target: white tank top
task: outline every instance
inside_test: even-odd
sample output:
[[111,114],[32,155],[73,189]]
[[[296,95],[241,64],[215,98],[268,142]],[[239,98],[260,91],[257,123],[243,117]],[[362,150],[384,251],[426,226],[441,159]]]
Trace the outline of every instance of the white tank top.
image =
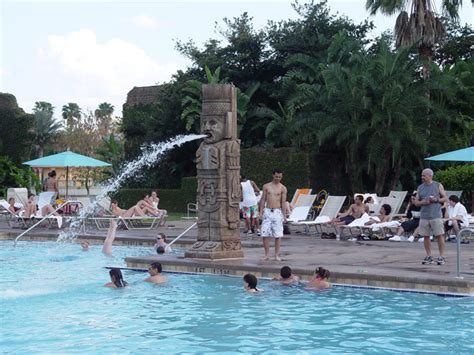
[[257,198],[255,195],[255,193],[250,181],[251,180],[248,180],[244,182],[241,182],[242,190],[243,197],[242,206],[247,207],[257,205]]

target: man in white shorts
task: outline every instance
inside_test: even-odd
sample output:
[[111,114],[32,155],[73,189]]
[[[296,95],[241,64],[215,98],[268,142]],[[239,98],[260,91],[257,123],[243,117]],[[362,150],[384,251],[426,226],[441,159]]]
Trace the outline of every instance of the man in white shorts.
[[274,169],[272,175],[273,178],[271,182],[264,185],[263,188],[263,195],[260,202],[260,214],[262,218],[261,235],[263,239],[264,253],[263,260],[269,260],[269,237],[275,237],[275,252],[274,259],[280,262],[280,247],[281,243],[280,239],[283,235],[283,224],[286,220],[287,213],[286,208],[287,188],[280,182],[283,176],[282,170]]

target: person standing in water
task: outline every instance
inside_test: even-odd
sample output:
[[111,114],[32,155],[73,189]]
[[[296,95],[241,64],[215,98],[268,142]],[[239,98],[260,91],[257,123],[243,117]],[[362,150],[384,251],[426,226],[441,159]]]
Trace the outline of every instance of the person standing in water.
[[148,271],[150,275],[151,276],[147,278],[143,281],[158,284],[166,283],[168,280],[166,276],[161,275],[162,269],[162,265],[158,262],[154,262],[149,266]]
[[123,280],[123,277],[120,269],[118,268],[113,268],[109,271],[110,279],[111,277],[111,282],[106,283],[103,287],[118,288],[122,288],[128,286],[127,282]]
[[285,223],[288,211],[286,205],[287,193],[287,189],[281,182],[283,175],[282,171],[278,169],[274,169],[272,175],[272,181],[263,186],[263,194],[260,203],[260,215],[263,216],[262,219],[261,235],[263,240],[264,254],[262,260],[269,260],[269,238],[273,237],[275,240],[275,251],[274,260],[280,261],[280,253],[281,237],[283,237],[283,223]]

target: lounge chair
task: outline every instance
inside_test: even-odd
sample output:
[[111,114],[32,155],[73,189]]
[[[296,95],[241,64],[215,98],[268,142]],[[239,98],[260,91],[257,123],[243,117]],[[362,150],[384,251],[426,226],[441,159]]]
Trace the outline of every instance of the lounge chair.
[[25,188],[8,188],[7,191],[7,201],[11,198],[15,199],[16,203],[20,204],[22,208],[26,208],[26,207],[28,203],[28,190]]
[[404,201],[407,194],[407,191],[390,191],[388,197],[391,197],[397,199],[396,203],[393,205],[391,205],[392,209],[393,215],[395,215],[399,214],[400,209]]
[[329,195],[324,205],[321,210],[320,214],[312,221],[305,221],[295,222],[292,224],[299,225],[303,225],[306,229],[307,233],[309,233],[310,227],[313,226],[315,227],[316,233],[318,233],[318,227],[320,228],[320,232],[322,232],[322,225],[327,223],[331,221],[332,219],[336,217],[337,213],[341,210],[343,204],[346,199],[346,196],[333,196]]
[[300,196],[307,195],[311,194],[312,190],[313,189],[307,188],[302,188],[296,190],[290,203],[291,208],[292,207],[295,207]]
[[316,198],[316,195],[307,194],[299,195],[299,197],[296,201],[296,204],[291,212],[291,213],[287,220],[288,222],[292,223],[306,220]]
[[[180,217],[183,219],[197,219],[198,206],[197,203],[188,203],[187,206],[187,216],[185,217]],[[194,214],[194,216],[190,215],[193,214]]]
[[463,190],[457,191],[451,191],[445,190],[445,192],[448,199],[451,195],[454,195],[458,197],[459,198],[461,198],[461,196],[463,192]]
[[10,227],[14,227],[13,223],[18,223],[19,227],[23,227],[27,228],[28,226],[28,219],[27,219],[22,216],[14,214],[9,208],[10,207],[9,203],[6,200],[2,199],[0,201],[0,210],[3,212],[7,219]]

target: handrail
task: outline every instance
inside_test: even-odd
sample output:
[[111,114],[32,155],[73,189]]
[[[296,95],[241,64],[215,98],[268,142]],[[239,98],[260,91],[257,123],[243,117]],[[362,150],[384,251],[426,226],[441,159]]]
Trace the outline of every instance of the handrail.
[[172,241],[167,245],[170,246],[174,243],[184,235],[198,223],[196,222],[194,223],[178,236]]
[[24,235],[49,218],[56,212],[65,206],[72,203],[76,204],[80,204],[83,208],[84,207],[82,203],[83,202],[72,200],[71,201],[67,201],[57,207],[56,209],[33,225],[16,237],[14,242],[14,246],[16,246],[17,241]]
[[457,278],[463,278],[461,275],[461,244],[461,236],[463,232],[467,232],[468,234],[467,238],[470,238],[471,234],[473,233],[472,228],[467,227],[460,230],[458,232],[456,236],[457,252],[457,259],[456,268]]

